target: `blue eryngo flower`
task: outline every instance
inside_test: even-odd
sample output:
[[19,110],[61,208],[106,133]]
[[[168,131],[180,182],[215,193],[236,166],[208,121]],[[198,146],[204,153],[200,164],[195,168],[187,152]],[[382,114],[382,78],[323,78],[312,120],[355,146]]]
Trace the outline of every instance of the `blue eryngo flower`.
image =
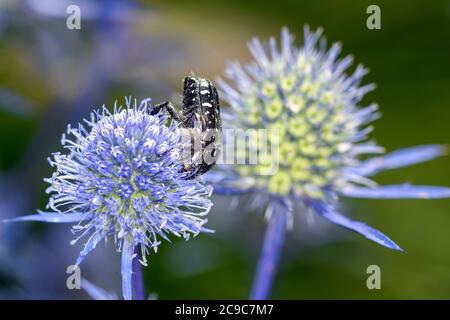
[[[321,37],[322,29],[312,32],[306,26],[304,47],[297,48],[293,44],[294,37],[284,28],[281,34],[281,50],[277,49],[274,38],[270,39],[267,50],[257,38],[248,45],[255,61],[245,66],[235,63],[229,65],[225,73],[231,81],[231,85],[222,80],[218,82],[223,98],[231,108],[224,116],[227,128],[268,129],[268,146],[277,146],[279,156],[261,159],[256,165],[237,164],[232,166],[224,165],[219,173],[212,177],[219,180],[217,191],[231,192],[250,191],[265,195],[260,198],[265,202],[301,203],[327,219],[361,233],[373,240],[392,249],[400,249],[397,245],[377,231],[360,223],[355,223],[337,213],[337,201],[340,196],[379,198],[434,198],[450,196],[450,189],[446,188],[402,185],[380,187],[368,177],[380,171],[408,165],[432,159],[444,153],[444,147],[437,145],[423,146],[400,150],[383,157],[360,161],[362,155],[382,153],[384,149],[372,141],[367,141],[367,136],[373,130],[368,124],[379,116],[376,104],[362,107],[360,103],[365,94],[375,88],[374,84],[360,85],[363,76],[368,72],[360,64],[350,76],[345,73],[352,63],[352,57],[338,58],[341,48],[340,44],[333,44],[329,50]],[[279,161],[279,167],[274,174],[261,174],[267,165],[274,165],[269,161]],[[244,144],[237,144],[237,152],[242,153],[241,148],[249,148]],[[257,141],[255,150],[247,150],[258,154],[261,150]]]
[[141,264],[146,265],[146,258],[150,248],[156,252],[161,238],[168,240],[168,235],[172,234],[187,240],[203,231],[209,231],[202,226],[207,222],[205,218],[212,205],[209,199],[212,191],[211,187],[205,185],[201,179],[185,179],[187,174],[182,172],[182,164],[180,157],[182,150],[181,130],[174,121],[169,123],[166,115],[161,112],[155,115],[149,113],[149,98],[139,103],[128,98],[126,108],[115,108],[112,114],[105,107],[91,114],[91,118],[75,128],[68,126],[67,133],[62,136],[62,145],[66,152],[53,154],[49,161],[55,170],[52,176],[44,181],[50,184],[46,192],[51,194],[48,205],[50,211],[15,219],[15,221],[34,221],[76,223],[71,230],[78,236],[70,244],[74,244],[80,240],[84,241],[84,246],[76,262],[78,266],[86,256],[102,240],[110,236],[113,238],[118,250],[122,252],[122,282],[124,299],[132,298],[131,282],[132,264],[136,249],[140,248]]
[[[255,39],[248,45],[255,61],[246,65],[235,62],[228,65],[226,72],[229,81],[219,80],[220,96],[231,107],[223,112],[225,127],[252,130],[253,134],[266,128],[267,143],[262,145],[260,137],[247,134],[254,142],[251,147],[244,143],[234,146],[239,157],[247,151],[246,159],[256,155],[259,161],[253,165],[246,163],[221,166],[210,178],[216,183],[215,191],[230,194],[250,193],[258,205],[266,209],[266,217],[270,218],[278,212],[282,211],[281,223],[291,222],[294,208],[305,208],[334,223],[357,232],[390,249],[401,250],[399,246],[385,235],[361,222],[354,221],[339,212],[339,197],[368,198],[441,198],[450,196],[450,189],[441,187],[402,185],[379,186],[369,178],[378,172],[429,160],[444,154],[444,147],[437,145],[428,145],[399,150],[384,156],[370,156],[383,153],[383,148],[367,138],[373,127],[368,125],[379,116],[376,104],[365,106],[360,104],[364,95],[376,87],[372,84],[361,85],[362,78],[369,71],[359,64],[351,75],[345,72],[353,64],[350,56],[339,58],[341,44],[333,44],[328,50],[320,29],[312,33],[306,26],[303,47],[294,46],[294,37],[284,28],[281,34],[281,50],[272,37],[267,44]],[[274,233],[268,233],[267,238],[274,246]],[[267,167],[278,168],[269,175]],[[271,150],[277,156],[269,155]]]

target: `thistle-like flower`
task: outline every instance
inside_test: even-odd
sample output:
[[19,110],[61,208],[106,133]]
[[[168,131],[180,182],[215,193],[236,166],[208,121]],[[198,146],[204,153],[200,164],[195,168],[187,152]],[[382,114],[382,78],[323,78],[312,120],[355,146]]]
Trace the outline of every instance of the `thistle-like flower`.
[[55,153],[48,161],[55,170],[51,177],[44,180],[50,184],[46,192],[51,194],[47,208],[51,211],[12,219],[14,221],[39,221],[61,223],[76,223],[72,228],[72,232],[78,236],[71,242],[72,246],[81,239],[86,239],[85,243],[76,262],[78,266],[90,251],[102,240],[112,236],[118,250],[122,252],[121,266],[123,295],[125,299],[132,299],[131,277],[133,260],[139,251],[142,265],[147,265],[146,257],[150,248],[156,252],[161,238],[169,240],[168,235],[172,234],[187,240],[203,231],[209,231],[202,226],[207,222],[206,216],[212,205],[209,199],[212,189],[204,184],[200,178],[188,180],[183,172],[180,157],[182,150],[182,142],[180,129],[175,122],[168,123],[167,117],[161,112],[155,115],[149,113],[149,99],[143,101],[138,105],[136,100],[127,99],[126,108],[114,107],[114,112],[110,113],[105,107],[91,114],[91,119],[75,128],[68,126],[67,134],[63,134],[61,142],[67,153]]
[[[444,148],[436,144],[403,149],[384,156],[373,157],[363,161],[360,156],[383,153],[383,148],[367,138],[372,129],[368,124],[379,116],[376,105],[360,106],[363,95],[375,88],[374,84],[360,85],[362,78],[368,71],[360,64],[350,76],[345,73],[352,63],[352,57],[339,58],[341,44],[334,44],[328,50],[321,29],[312,32],[306,27],[303,47],[294,47],[294,37],[284,28],[281,34],[281,51],[277,47],[275,40],[271,38],[266,47],[257,38],[250,42],[249,48],[254,58],[254,62],[244,66],[236,62],[229,65],[225,72],[232,85],[222,80],[218,82],[222,97],[231,108],[223,116],[226,128],[263,129],[275,129],[269,132],[269,145],[276,146],[272,151],[278,150],[278,156],[270,158],[279,160],[279,168],[275,174],[261,175],[265,168],[274,164],[264,157],[255,165],[238,164],[221,166],[210,178],[216,185],[215,191],[230,194],[249,192],[255,199],[258,205],[266,209],[266,218],[270,220],[252,296],[256,298],[266,298],[271,279],[270,272],[274,268],[286,225],[292,224],[292,213],[295,208],[304,208],[336,224],[360,233],[371,240],[391,249],[401,250],[399,246],[379,231],[361,222],[354,221],[339,213],[339,197],[374,198],[441,198],[450,196],[450,188],[439,187],[403,185],[379,186],[368,178],[379,171],[401,167],[429,160],[444,154]],[[246,150],[257,155],[261,153],[258,142],[255,149]],[[247,145],[236,145],[239,155]]]

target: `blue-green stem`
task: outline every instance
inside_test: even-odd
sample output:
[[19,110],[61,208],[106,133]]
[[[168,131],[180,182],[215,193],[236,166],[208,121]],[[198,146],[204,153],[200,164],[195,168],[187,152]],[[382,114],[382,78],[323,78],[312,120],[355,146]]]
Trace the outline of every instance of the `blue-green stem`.
[[268,298],[273,283],[284,242],[286,227],[286,212],[282,210],[273,210],[268,222],[268,224],[264,239],[262,250],[259,260],[250,296],[250,299],[255,300],[263,300]]
[[135,246],[135,252],[136,256],[133,260],[132,265],[133,274],[132,272],[132,279],[133,299],[136,300],[145,300],[145,291],[142,267],[141,263],[139,261],[141,257],[141,251],[140,246]]

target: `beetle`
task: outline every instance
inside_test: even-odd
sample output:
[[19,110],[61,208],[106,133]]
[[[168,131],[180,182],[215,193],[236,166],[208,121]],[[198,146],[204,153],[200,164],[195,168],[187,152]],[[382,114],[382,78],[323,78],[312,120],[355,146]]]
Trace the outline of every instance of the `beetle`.
[[179,123],[182,129],[182,141],[186,142],[183,154],[183,166],[182,171],[186,172],[186,179],[191,179],[203,174],[213,167],[216,162],[218,156],[221,148],[221,133],[222,127],[220,114],[219,97],[216,89],[209,80],[202,78],[188,76],[184,78],[182,108],[181,112],[177,110],[170,101],[163,102],[154,106],[150,113],[153,115],[158,113],[163,109],[167,111],[172,118]]

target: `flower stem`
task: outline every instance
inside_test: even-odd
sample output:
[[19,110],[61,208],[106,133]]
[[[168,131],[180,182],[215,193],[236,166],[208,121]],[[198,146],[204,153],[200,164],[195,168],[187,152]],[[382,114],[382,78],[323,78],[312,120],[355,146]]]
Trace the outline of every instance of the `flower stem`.
[[135,248],[135,252],[137,256],[133,259],[132,266],[132,280],[133,296],[134,300],[145,300],[145,291],[143,278],[142,267],[140,262],[139,261],[141,257],[141,252],[140,247],[138,244]]
[[275,276],[277,266],[280,256],[284,241],[286,229],[286,212],[279,210],[274,210],[270,217],[265,235],[261,254],[259,260],[250,296],[250,299],[255,300],[262,300],[267,299],[271,289],[273,280]]

